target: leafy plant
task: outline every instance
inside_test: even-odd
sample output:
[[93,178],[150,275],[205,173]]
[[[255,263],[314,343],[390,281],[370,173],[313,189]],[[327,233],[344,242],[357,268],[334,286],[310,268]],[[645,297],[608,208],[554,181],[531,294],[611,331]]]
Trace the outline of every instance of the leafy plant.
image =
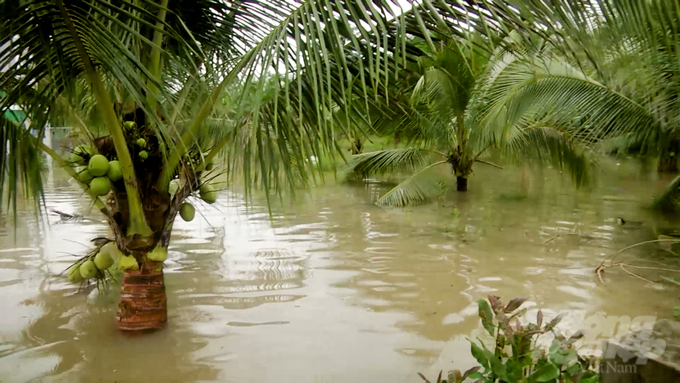
[[[489,295],[488,300],[478,300],[479,314],[483,327],[495,340],[495,346],[491,351],[481,340],[477,342],[471,341],[471,353],[481,365],[470,369],[463,373],[458,370],[449,371],[447,379],[443,380],[441,371],[437,379],[437,383],[459,383],[470,379],[475,382],[525,382],[529,383],[540,382],[580,382],[593,383],[598,381],[600,375],[590,369],[591,361],[580,356],[574,346],[575,342],[582,338],[583,333],[579,332],[569,338],[555,334],[555,338],[547,351],[539,349],[536,342],[541,335],[552,332],[564,316],[560,315],[544,325],[542,311],[538,311],[536,322],[522,325],[519,318],[527,309],[519,309],[527,298],[514,298],[504,306],[499,297]],[[431,382],[422,375],[418,374],[425,382]]]

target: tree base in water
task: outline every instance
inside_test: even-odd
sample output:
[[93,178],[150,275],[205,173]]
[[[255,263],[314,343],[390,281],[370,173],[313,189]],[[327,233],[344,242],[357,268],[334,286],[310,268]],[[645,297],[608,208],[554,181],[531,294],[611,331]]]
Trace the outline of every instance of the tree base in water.
[[457,184],[457,191],[467,191],[468,178],[464,177],[461,176],[456,178]]
[[677,159],[674,157],[662,157],[659,161],[658,168],[658,172],[663,173],[676,173],[678,172],[678,168]]
[[131,333],[151,332],[161,329],[167,324],[167,299],[165,289],[162,263],[147,261],[141,264],[140,270],[126,270],[124,273],[116,319],[117,328],[121,331]]

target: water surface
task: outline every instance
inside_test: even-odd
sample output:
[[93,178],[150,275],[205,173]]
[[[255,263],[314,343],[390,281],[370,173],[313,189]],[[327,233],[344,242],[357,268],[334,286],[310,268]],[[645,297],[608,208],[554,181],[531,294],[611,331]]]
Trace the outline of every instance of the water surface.
[[[612,165],[602,171],[599,183],[578,192],[569,181],[552,172],[529,172],[516,169],[477,169],[467,194],[451,194],[431,204],[403,209],[383,209],[370,203],[386,188],[380,185],[329,185],[317,187],[290,206],[276,208],[272,219],[261,202],[247,207],[239,193],[224,193],[214,206],[202,208],[193,223],[177,222],[165,271],[169,305],[169,325],[164,331],[141,337],[122,336],[115,331],[116,288],[100,294],[94,288],[80,290],[57,276],[77,255],[86,252],[88,239],[108,232],[84,196],[57,174],[51,176],[46,198],[47,207],[85,215],[89,220],[77,223],[58,223],[58,217],[50,217],[50,226],[40,230],[32,213],[22,211],[16,231],[11,222],[0,225],[0,381],[5,382],[245,382],[418,382],[417,373],[470,367],[473,363],[466,338],[478,325],[475,301],[491,293],[509,299],[523,294],[538,306],[555,310],[574,309],[617,315],[670,317],[673,307],[679,304],[675,288],[648,283],[618,270],[609,270],[604,286],[592,271],[602,259],[635,242],[654,238],[654,229],[673,227],[672,223],[641,208],[665,183],[632,164]],[[667,253],[653,245],[632,250],[631,255],[669,261]],[[641,227],[617,226],[616,216],[643,223]]]

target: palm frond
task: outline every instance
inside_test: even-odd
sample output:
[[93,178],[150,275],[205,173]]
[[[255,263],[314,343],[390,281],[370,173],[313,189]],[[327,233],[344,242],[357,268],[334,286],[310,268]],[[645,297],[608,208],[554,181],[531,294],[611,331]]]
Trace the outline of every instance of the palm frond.
[[43,168],[42,153],[37,144],[37,139],[28,128],[28,123],[23,112],[9,111],[0,114],[0,166],[0,202],[6,200],[8,204],[7,212],[12,212],[16,223],[19,211],[17,204],[17,199],[25,199],[32,202],[37,209],[33,210],[37,213],[42,211],[41,207],[44,205],[42,176]]
[[377,204],[383,206],[388,206],[401,207],[411,205],[415,205],[423,202],[444,190],[442,183],[430,174],[428,174],[431,169],[440,165],[447,164],[447,161],[438,161],[422,168],[405,180],[400,183],[378,199]]
[[365,176],[368,175],[385,174],[391,172],[401,171],[414,172],[431,163],[431,156],[433,152],[420,148],[398,148],[365,153],[353,156],[349,162],[347,167],[346,172],[351,173],[357,173]]
[[499,129],[519,123],[523,119],[549,119],[552,126],[559,125],[566,129],[570,129],[572,138],[588,144],[592,144],[604,139],[624,134],[637,136],[640,141],[651,142],[662,134],[663,125],[656,115],[644,105],[585,76],[565,62],[557,60],[539,60],[530,65],[526,62],[518,62],[507,67],[490,88],[487,97],[488,106],[486,118],[488,124],[490,119],[500,119]]
[[680,176],[678,176],[665,187],[663,191],[659,196],[654,198],[651,208],[657,210],[665,212],[676,212],[680,207]]
[[569,136],[560,130],[550,127],[545,124],[542,124],[537,127],[530,127],[521,132],[518,138],[514,140],[510,143],[510,148],[515,152],[515,156],[521,155],[530,159],[535,158],[542,162],[550,164],[558,169],[567,171],[571,176],[577,186],[581,186],[589,182],[592,165],[591,161],[588,155],[588,149],[584,146],[578,144],[578,141],[571,140]]

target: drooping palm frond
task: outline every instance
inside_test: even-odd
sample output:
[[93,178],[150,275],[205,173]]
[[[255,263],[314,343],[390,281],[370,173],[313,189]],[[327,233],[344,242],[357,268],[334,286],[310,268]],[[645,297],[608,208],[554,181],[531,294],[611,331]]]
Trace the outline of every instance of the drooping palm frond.
[[568,171],[577,186],[581,186],[587,183],[590,177],[591,161],[587,154],[589,149],[571,138],[561,130],[551,127],[546,123],[537,123],[533,125],[521,127],[517,126],[506,136],[506,143],[502,146],[509,159],[520,158],[524,160],[534,159],[541,164],[549,164],[560,170]]
[[[650,151],[663,149],[666,135],[680,120],[680,105],[678,99],[680,65],[677,60],[680,32],[679,3],[660,0],[640,1],[626,0],[579,0],[555,3],[550,6],[539,0],[527,0],[516,3],[517,8],[497,5],[495,12],[507,26],[523,37],[527,43],[536,42],[550,46],[553,52],[550,58],[534,67],[537,76],[527,90],[534,103],[547,106],[544,112],[565,117],[579,118],[579,122],[583,127],[581,139],[594,140],[620,135],[636,135],[634,141],[643,143]],[[520,93],[522,78],[510,79]],[[520,101],[516,104],[520,110],[525,104]],[[470,6],[465,9],[474,11]]]
[[[602,140],[621,135],[627,135],[636,141],[652,143],[663,135],[664,123],[645,105],[626,95],[609,88],[588,77],[565,61],[554,57],[535,57],[516,61],[505,68],[487,92],[485,117],[487,125],[490,119],[500,119],[502,123],[494,125],[501,131],[530,118],[536,121],[549,120],[550,126],[557,127],[569,132],[570,138],[590,145]],[[502,134],[491,128],[486,132],[501,138]]]
[[430,170],[438,166],[447,164],[447,160],[435,162],[420,169],[378,199],[377,204],[383,206],[387,206],[402,207],[410,205],[415,205],[425,201],[446,189],[439,180],[430,173]]
[[665,212],[676,212],[680,207],[680,176],[678,176],[666,186],[662,193],[658,197],[654,197],[653,203],[651,204],[651,208],[657,210]]
[[26,116],[23,111],[10,110],[0,114],[0,141],[7,144],[0,146],[0,203],[6,199],[8,205],[7,212],[13,212],[15,223],[18,216],[17,200],[21,198],[35,202],[36,212],[42,212],[41,206],[45,203],[42,197],[43,184],[42,177],[42,152],[39,147],[35,131],[31,133],[25,126],[27,124],[25,120]]
[[426,149],[418,148],[398,148],[396,149],[380,150],[356,155],[350,160],[346,171],[349,173],[354,172],[363,175],[379,175],[399,171],[414,172],[430,164],[432,155],[438,155],[438,153]]

